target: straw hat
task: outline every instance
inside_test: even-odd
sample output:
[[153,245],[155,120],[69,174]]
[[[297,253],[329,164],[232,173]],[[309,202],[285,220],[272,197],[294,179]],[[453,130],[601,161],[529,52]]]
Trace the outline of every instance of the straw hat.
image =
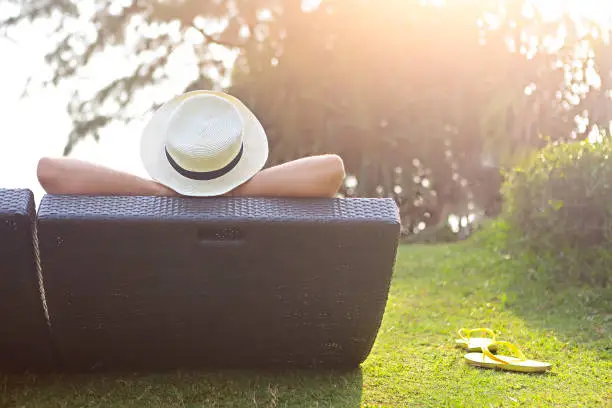
[[247,181],[262,169],[268,157],[268,142],[266,133],[261,124],[252,112],[239,100],[227,94],[213,91],[192,91],[174,98],[157,110],[143,131],[141,142],[141,157],[145,168],[152,179],[182,195],[191,196],[215,196],[225,194]]

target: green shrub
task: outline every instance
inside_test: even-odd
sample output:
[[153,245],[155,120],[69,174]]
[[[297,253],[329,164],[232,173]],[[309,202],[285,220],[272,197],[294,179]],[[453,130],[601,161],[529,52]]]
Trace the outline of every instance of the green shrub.
[[576,278],[592,284],[608,285],[612,272],[612,143],[607,137],[604,142],[595,144],[586,142],[551,145],[533,154],[507,175],[503,191],[505,202],[504,216],[509,227],[509,236],[516,248],[532,252],[540,261],[554,266],[555,275],[561,279]]

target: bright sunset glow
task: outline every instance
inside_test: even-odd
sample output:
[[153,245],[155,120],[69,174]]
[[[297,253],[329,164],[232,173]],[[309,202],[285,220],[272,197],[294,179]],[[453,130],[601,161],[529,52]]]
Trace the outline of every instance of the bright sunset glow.
[[[3,65],[0,86],[4,90],[0,96],[0,107],[5,130],[2,135],[5,150],[19,154],[11,154],[0,163],[0,174],[4,175],[2,185],[6,187],[27,187],[34,190],[38,199],[43,193],[36,180],[35,167],[38,158],[45,155],[58,156],[61,152],[71,125],[65,112],[65,105],[72,92],[65,85],[59,89],[51,89],[38,92],[23,100],[18,98],[29,75],[45,75],[48,71],[41,56],[49,47],[49,21],[40,21],[31,26],[24,26],[13,32],[10,40],[0,39],[0,51],[4,60],[12,63]],[[135,122],[130,125],[116,124],[104,131],[99,143],[87,138],[76,146],[73,156],[142,175],[144,172],[138,160],[138,136],[143,123]],[[591,20],[603,27],[612,27],[612,0],[532,0],[533,7],[540,10],[546,20],[555,20],[565,14],[577,20]],[[130,62],[120,50],[114,50],[97,59],[95,66],[88,67],[71,86],[93,91],[99,86],[98,81],[121,75],[121,67]],[[171,87],[166,86],[161,92],[168,95],[184,87],[194,66],[186,53],[179,53],[170,64],[170,70],[177,73]],[[321,0],[303,0],[303,10],[311,10],[320,4]],[[0,2],[0,15],[12,14],[15,10],[11,5]],[[465,0],[422,0],[443,7],[445,3],[460,2]],[[92,1],[82,0],[78,6],[84,10],[92,9]],[[490,0],[480,0],[484,4],[497,4]],[[529,16],[533,11],[526,7],[524,13]],[[116,1],[117,5],[126,1]]]
[[[600,25],[607,27],[612,26],[612,2],[605,0],[532,0],[525,3],[531,3],[531,6],[536,9],[548,20],[558,19],[564,15],[569,15],[573,18],[586,18],[596,22]],[[462,0],[422,0],[422,2],[440,6]],[[533,11],[527,6],[524,11],[526,15],[532,15]],[[491,3],[489,0],[482,0],[484,4]],[[306,3],[320,2],[317,0],[311,0]]]
[[595,21],[601,24],[608,25],[612,22],[612,2],[604,0],[533,0],[532,3],[546,15],[552,18],[558,18],[566,12],[573,17],[586,17]]

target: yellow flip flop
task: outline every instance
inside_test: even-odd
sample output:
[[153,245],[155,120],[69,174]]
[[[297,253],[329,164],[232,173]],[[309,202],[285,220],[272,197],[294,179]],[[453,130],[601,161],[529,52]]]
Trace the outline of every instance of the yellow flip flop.
[[468,353],[464,357],[467,363],[479,367],[490,368],[528,373],[543,372],[551,369],[551,364],[533,360],[528,360],[520,350],[514,345],[510,343],[502,341],[492,343],[496,346],[507,346],[517,357],[501,355],[494,355],[490,352],[488,347],[482,347],[481,352]]
[[[495,341],[495,334],[490,328],[479,328],[471,329],[461,328],[458,332],[460,339],[456,339],[456,344],[469,352],[479,352],[484,347],[492,351],[497,350],[493,345]],[[492,337],[472,337],[472,333],[478,333],[487,334]]]

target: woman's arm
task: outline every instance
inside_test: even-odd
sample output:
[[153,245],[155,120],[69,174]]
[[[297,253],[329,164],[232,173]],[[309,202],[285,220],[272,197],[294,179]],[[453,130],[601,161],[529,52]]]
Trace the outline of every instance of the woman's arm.
[[[54,194],[99,195],[148,195],[169,196],[178,195],[174,191],[156,182],[94,164],[74,159],[64,158],[56,159],[44,158],[39,161],[37,172],[39,181],[47,193]],[[273,196],[296,197],[330,197],[336,194],[344,178],[344,167],[341,159],[333,154],[304,158],[263,170],[251,179],[228,194],[235,196]]]
[[289,197],[332,197],[336,195],[345,177],[345,172],[342,159],[335,155],[324,155],[303,158],[262,170],[251,179],[234,190],[230,195],[239,196],[266,196]]
[[51,194],[82,195],[142,195],[146,196],[155,195],[176,195],[176,193],[156,182],[133,175],[91,163],[69,158],[44,158],[39,161],[37,171],[38,180],[47,193]]

